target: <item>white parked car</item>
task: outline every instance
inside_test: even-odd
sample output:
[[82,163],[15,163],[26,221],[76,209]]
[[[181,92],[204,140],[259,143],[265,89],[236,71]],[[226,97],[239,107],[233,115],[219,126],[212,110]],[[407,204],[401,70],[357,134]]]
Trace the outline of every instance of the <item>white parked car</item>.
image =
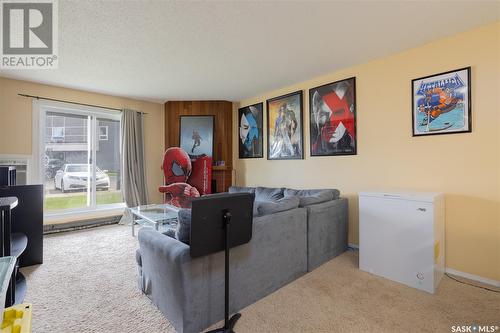
[[[87,188],[89,175],[89,164],[64,164],[62,168],[56,172],[54,179],[56,189],[60,189],[63,193],[72,190],[83,190]],[[99,189],[108,190],[110,186],[110,180],[108,175],[97,167],[96,170],[96,188]]]

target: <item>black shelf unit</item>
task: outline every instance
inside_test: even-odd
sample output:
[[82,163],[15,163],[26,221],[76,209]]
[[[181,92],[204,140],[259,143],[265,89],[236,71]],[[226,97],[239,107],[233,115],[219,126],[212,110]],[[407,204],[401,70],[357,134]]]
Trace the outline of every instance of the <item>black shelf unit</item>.
[[12,225],[11,233],[23,233],[27,238],[27,246],[23,253],[19,256],[19,267],[24,267],[43,263],[43,185],[38,184],[34,185],[0,186],[0,197],[14,197],[18,198],[18,206],[12,210]]
[[19,269],[19,258],[27,248],[28,240],[27,236],[22,233],[12,233],[12,210],[16,208],[18,204],[18,199],[15,197],[0,197],[0,256],[12,256],[16,258],[16,265],[12,274],[6,296],[5,306],[7,307],[23,302],[26,291],[26,281]]

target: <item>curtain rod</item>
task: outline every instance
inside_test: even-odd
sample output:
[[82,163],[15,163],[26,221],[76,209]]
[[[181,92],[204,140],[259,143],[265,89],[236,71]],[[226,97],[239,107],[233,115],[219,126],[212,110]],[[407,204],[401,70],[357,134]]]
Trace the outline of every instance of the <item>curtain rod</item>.
[[[84,106],[95,107],[112,110],[119,111],[123,111],[123,109],[108,107],[98,105],[88,104],[63,100],[50,98],[32,95],[24,94],[19,93],[18,95],[23,97],[27,97],[52,101],[61,102],[78,105]],[[142,112],[138,112],[142,114],[146,114],[148,113]]]

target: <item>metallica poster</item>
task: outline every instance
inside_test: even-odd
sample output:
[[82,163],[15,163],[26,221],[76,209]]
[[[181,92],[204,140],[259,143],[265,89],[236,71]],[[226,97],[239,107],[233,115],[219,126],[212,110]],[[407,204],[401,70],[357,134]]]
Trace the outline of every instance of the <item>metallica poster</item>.
[[263,103],[259,103],[253,105],[241,108],[238,111],[239,137],[239,158],[263,158],[263,133],[262,129],[263,117]]
[[292,93],[267,100],[267,117],[268,139],[268,154],[267,158],[270,160],[291,159],[303,159],[302,112],[302,90]]
[[339,81],[317,87],[309,90],[310,112],[310,148],[311,156],[355,155],[357,151],[356,116],[356,104],[355,77]]
[[412,114],[413,136],[429,135],[436,134],[446,134],[464,132],[471,132],[471,98],[470,67],[465,68],[416,79],[412,80]]

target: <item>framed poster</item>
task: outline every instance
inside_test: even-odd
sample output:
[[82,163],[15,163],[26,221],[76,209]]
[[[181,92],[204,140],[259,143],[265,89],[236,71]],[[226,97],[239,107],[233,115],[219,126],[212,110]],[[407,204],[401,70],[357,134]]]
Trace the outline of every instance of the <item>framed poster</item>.
[[263,120],[263,103],[253,104],[239,109],[238,112],[239,139],[239,158],[263,158],[263,132],[262,128]]
[[187,115],[183,116],[180,116],[180,147],[193,159],[204,156],[213,157],[214,133],[214,116],[196,116]]
[[302,102],[303,96],[302,91],[299,91],[267,100],[267,126],[268,138],[267,147],[268,153],[267,158],[270,160],[296,159],[303,159],[303,127],[302,120],[303,106]]
[[464,68],[424,77],[412,80],[412,122],[413,136],[444,134],[471,132],[472,125],[471,108],[471,67]]
[[355,77],[352,77],[313,88],[309,90],[309,104],[310,148],[310,152],[311,156],[355,155],[357,151],[356,112],[356,100]]

